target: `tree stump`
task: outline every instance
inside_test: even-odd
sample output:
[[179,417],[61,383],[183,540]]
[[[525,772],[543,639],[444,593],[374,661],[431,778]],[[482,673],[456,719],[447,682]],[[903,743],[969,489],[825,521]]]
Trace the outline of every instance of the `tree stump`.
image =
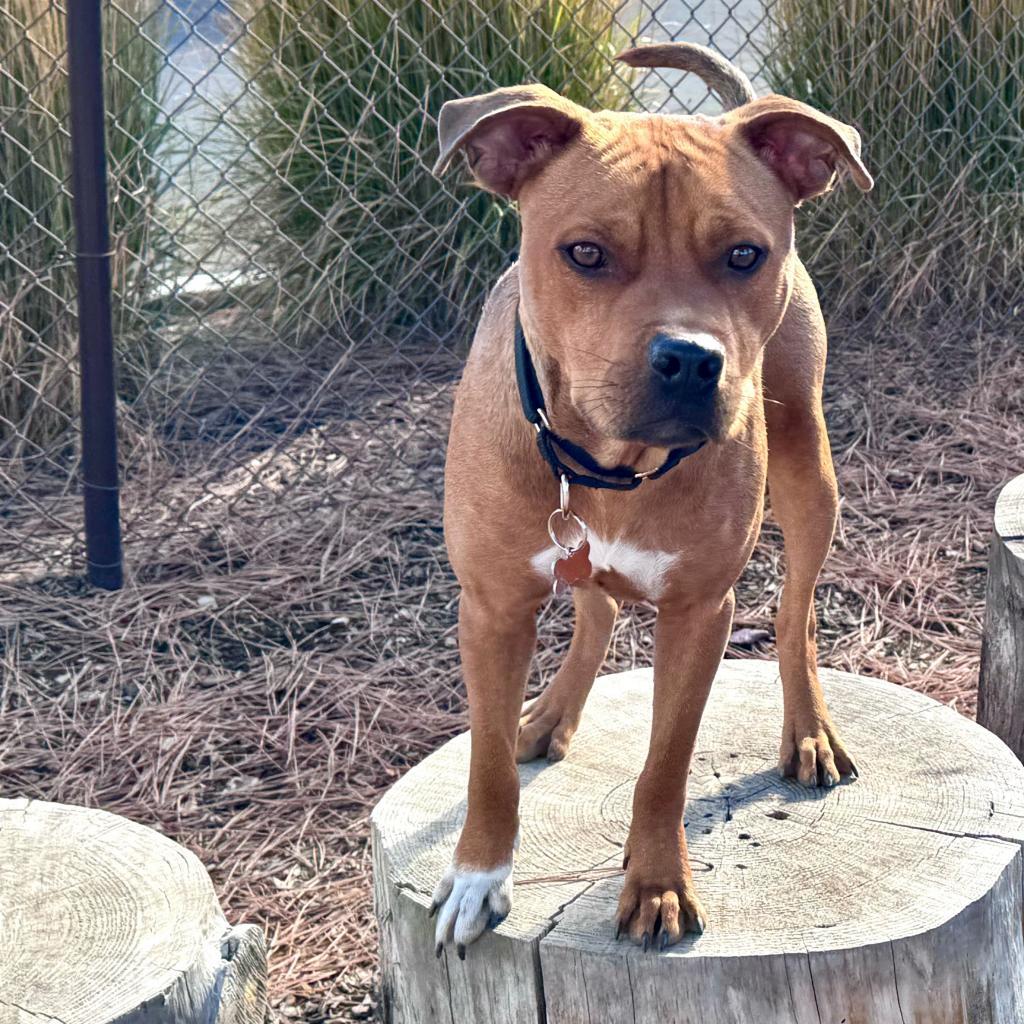
[[995,513],[995,532],[990,551],[986,599],[985,626],[978,700],[978,721],[1005,741],[1020,759],[1024,760],[1024,473],[1005,486],[997,501]]
[[651,673],[645,669],[599,679],[565,762],[522,765],[521,844],[516,860],[513,914],[469,949],[464,963],[448,951],[435,961],[429,897],[452,853],[464,814],[469,740],[460,735],[413,769],[381,800],[373,814],[376,909],[380,926],[385,1014],[391,1024],[692,1024],[1016,1024],[1024,1020],[1024,957],[1021,844],[1024,840],[1024,770],[1004,744],[973,722],[922,695],[876,680],[825,670],[823,680],[830,705],[861,770],[861,778],[829,790],[809,790],[775,772],[783,707],[776,663],[727,660],[721,669],[703,719],[689,784],[687,834],[695,877],[710,920],[707,931],[661,953],[614,941],[613,914],[622,882],[621,853],[630,818],[632,790],[646,751],[651,712]]
[[263,1024],[266,1005],[266,955],[262,930],[254,926],[230,926],[223,915],[207,873],[196,856],[156,832],[103,811],[36,801],[0,799],[0,1024]]

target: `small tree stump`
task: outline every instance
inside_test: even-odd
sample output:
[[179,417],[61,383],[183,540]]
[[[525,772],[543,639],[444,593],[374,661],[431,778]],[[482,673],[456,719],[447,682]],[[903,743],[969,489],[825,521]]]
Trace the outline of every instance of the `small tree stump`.
[[152,830],[102,811],[36,801],[0,799],[0,1024],[264,1024],[266,1003],[266,955],[262,930],[254,926],[229,926],[204,868],[193,854]]
[[990,551],[986,599],[985,626],[978,699],[978,721],[1005,741],[1020,759],[1024,759],[1024,475],[1020,475],[1004,487],[997,501],[995,513],[995,532]]
[[881,681],[825,671],[822,679],[836,719],[861,769],[861,779],[829,790],[807,790],[775,773],[782,709],[777,664],[727,660],[721,670],[703,719],[689,785],[687,832],[695,877],[710,918],[709,929],[661,954],[613,939],[613,913],[622,882],[621,853],[629,822],[633,785],[644,760],[651,715],[651,673],[641,670],[599,679],[566,761],[522,766],[521,835],[512,915],[469,949],[464,963],[448,952],[436,961],[427,909],[432,889],[450,859],[464,814],[469,740],[460,735],[412,770],[381,800],[373,815],[376,904],[380,930],[386,1019],[394,1024],[621,1024],[911,1024],[1017,1024],[1024,1019],[1024,957],[1021,844],[1024,840],[1024,769],[997,737],[927,697]]

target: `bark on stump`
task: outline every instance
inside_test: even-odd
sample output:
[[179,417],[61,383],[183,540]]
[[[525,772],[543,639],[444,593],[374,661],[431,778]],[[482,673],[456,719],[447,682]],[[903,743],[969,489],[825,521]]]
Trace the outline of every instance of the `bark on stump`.
[[995,513],[995,535],[991,545],[986,598],[985,629],[979,685],[978,721],[1005,741],[1020,759],[1024,759],[1024,475],[1020,475],[1004,487],[997,501]]
[[928,697],[877,680],[824,671],[823,682],[837,721],[861,769],[860,779],[828,791],[812,791],[777,776],[775,764],[783,711],[776,663],[730,660],[722,666],[704,717],[689,785],[687,832],[696,880],[710,917],[709,930],[663,953],[646,952],[613,938],[613,913],[622,882],[621,849],[629,825],[632,788],[643,761],[651,716],[651,675],[645,669],[599,679],[566,761],[522,766],[521,835],[513,912],[504,924],[469,949],[464,963],[448,951],[437,961],[427,911],[431,890],[450,859],[464,812],[469,736],[458,736],[405,775],[380,802],[373,814],[375,893],[380,928],[385,1018],[394,1024],[621,1024],[1016,1024],[1024,1020],[1024,958],[1021,845],[1024,841],[1024,769],[999,739]]
[[37,801],[0,799],[0,1024],[263,1024],[266,1010],[266,955],[262,930],[254,926],[230,926],[223,915],[207,873],[196,856],[156,832],[102,811]]

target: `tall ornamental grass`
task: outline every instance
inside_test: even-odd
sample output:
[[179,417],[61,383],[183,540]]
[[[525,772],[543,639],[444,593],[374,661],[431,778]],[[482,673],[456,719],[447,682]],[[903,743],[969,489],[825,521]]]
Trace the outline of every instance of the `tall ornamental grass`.
[[[77,413],[77,384],[73,368],[77,350],[76,292],[68,119],[69,107],[63,12],[58,6],[33,0],[6,0],[0,19],[0,358],[0,456],[28,455],[64,436]],[[151,206],[161,178],[152,157],[163,136],[162,118],[153,97],[163,59],[161,49],[142,34],[134,23],[153,12],[158,0],[125,0],[117,6],[105,5],[107,141],[115,300],[115,325],[120,346],[138,345],[143,325],[135,318],[155,240]],[[145,29],[151,35],[159,30],[162,18],[150,16]]]
[[258,5],[240,48],[243,76],[251,80],[256,99],[240,113],[239,137],[256,151],[257,159],[243,162],[257,214],[244,219],[258,233],[260,263],[271,269],[271,298],[297,333],[320,335],[339,326],[357,340],[378,328],[400,337],[402,326],[429,325],[444,338],[461,335],[485,289],[508,262],[517,242],[517,225],[507,206],[460,183],[453,171],[445,188],[429,172],[437,151],[435,117],[445,100],[531,80],[543,82],[582,103],[625,108],[629,93],[622,70],[613,70],[612,57],[626,40],[605,0],[269,0]]
[[876,190],[863,198],[850,187],[807,210],[801,249],[831,300],[853,312],[878,310],[888,314],[937,313],[1020,315],[1024,259],[1024,0],[777,0],[773,10],[776,27],[768,51],[768,74],[774,88],[855,124],[863,135],[867,162],[876,177]]

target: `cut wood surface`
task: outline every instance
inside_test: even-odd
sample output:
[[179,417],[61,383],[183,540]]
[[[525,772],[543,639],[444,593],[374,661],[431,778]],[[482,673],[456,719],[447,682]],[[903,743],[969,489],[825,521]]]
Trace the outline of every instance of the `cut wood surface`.
[[1024,769],[1003,743],[979,726],[927,697],[878,680],[825,671],[822,679],[836,719],[862,775],[830,791],[805,789],[775,773],[783,707],[776,663],[728,660],[722,666],[703,720],[689,785],[687,835],[696,881],[710,919],[708,931],[659,954],[614,941],[613,912],[622,883],[621,852],[629,824],[632,790],[646,751],[651,715],[651,673],[642,669],[599,679],[565,762],[522,765],[521,835],[512,915],[469,949],[464,963],[448,951],[435,961],[429,895],[450,859],[464,814],[469,736],[457,737],[413,769],[388,792],[373,813],[374,864],[386,1019],[397,1024],[539,1024],[978,1024],[1024,1023],[1024,957],[1021,844],[1024,840]]
[[0,1024],[263,1024],[266,1004],[266,956],[262,931],[255,926],[230,926],[223,915],[207,873],[196,856],[156,832],[103,811],[37,801],[0,799]]
[[991,546],[986,597],[985,626],[978,700],[978,721],[1002,738],[1019,757],[1024,759],[1024,473],[1005,486],[997,501],[995,513],[995,534]]

